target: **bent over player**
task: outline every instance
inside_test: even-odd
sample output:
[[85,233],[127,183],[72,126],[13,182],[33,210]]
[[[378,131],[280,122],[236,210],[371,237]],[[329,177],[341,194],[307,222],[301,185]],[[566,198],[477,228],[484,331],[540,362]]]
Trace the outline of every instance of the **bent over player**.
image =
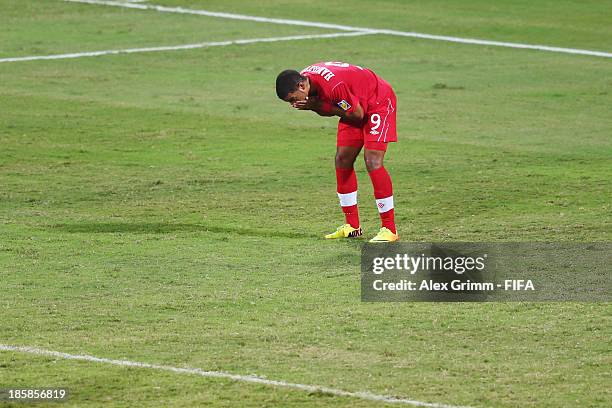
[[366,167],[374,188],[375,199],[383,225],[378,233],[370,242],[391,242],[399,239],[394,220],[394,208],[391,178],[383,165],[383,159],[389,142],[397,142],[396,125],[396,97],[390,85],[372,71],[366,68],[341,62],[321,62],[308,66],[300,72],[292,70],[285,70],[278,75],[276,81],[277,96],[299,110],[311,110],[322,116],[339,116],[337,135],[337,148],[335,160],[338,197],[347,222],[325,237],[330,239],[358,237],[362,235],[357,207],[357,178],[353,167],[357,156],[363,147]]

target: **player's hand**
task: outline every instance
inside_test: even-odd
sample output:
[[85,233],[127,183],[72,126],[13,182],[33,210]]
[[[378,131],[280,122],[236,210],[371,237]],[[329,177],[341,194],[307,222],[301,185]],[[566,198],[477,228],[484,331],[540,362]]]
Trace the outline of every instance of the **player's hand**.
[[308,95],[305,100],[299,101],[297,101],[291,104],[295,109],[302,110],[312,110],[316,111],[320,106],[320,101],[317,97],[313,96],[308,97]]

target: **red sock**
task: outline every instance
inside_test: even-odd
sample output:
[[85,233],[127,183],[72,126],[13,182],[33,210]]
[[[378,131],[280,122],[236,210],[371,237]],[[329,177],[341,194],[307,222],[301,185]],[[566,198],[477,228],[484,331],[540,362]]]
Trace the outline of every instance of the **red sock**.
[[384,167],[381,167],[370,172],[369,173],[374,189],[374,194],[382,222],[382,226],[387,228],[395,234],[397,233],[394,221],[394,209],[392,185],[391,179],[388,173]]
[[337,188],[338,195],[342,209],[346,219],[346,223],[350,224],[354,228],[359,228],[359,219],[357,201],[357,180],[355,172],[353,168],[336,168]]

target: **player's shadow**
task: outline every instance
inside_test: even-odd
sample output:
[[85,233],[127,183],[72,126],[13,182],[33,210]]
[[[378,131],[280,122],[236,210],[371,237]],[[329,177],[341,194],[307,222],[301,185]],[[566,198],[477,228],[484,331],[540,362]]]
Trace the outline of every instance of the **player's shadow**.
[[229,227],[213,226],[198,224],[172,223],[133,223],[111,222],[106,222],[102,223],[91,223],[59,224],[53,225],[51,229],[71,233],[121,233],[144,234],[161,234],[187,232],[218,233],[226,233],[246,236],[263,237],[306,238],[318,237],[317,235],[308,233],[264,230],[239,227]]

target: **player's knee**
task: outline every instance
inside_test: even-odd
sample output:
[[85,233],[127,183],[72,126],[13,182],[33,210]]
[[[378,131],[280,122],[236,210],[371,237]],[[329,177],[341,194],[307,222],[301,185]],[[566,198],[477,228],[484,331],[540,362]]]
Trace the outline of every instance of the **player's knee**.
[[378,169],[382,167],[383,165],[383,159],[381,156],[375,155],[365,155],[364,157],[367,171],[370,172]]
[[335,166],[338,168],[349,168],[353,167],[354,162],[355,158],[351,155],[346,154],[341,152],[338,152],[335,157]]

